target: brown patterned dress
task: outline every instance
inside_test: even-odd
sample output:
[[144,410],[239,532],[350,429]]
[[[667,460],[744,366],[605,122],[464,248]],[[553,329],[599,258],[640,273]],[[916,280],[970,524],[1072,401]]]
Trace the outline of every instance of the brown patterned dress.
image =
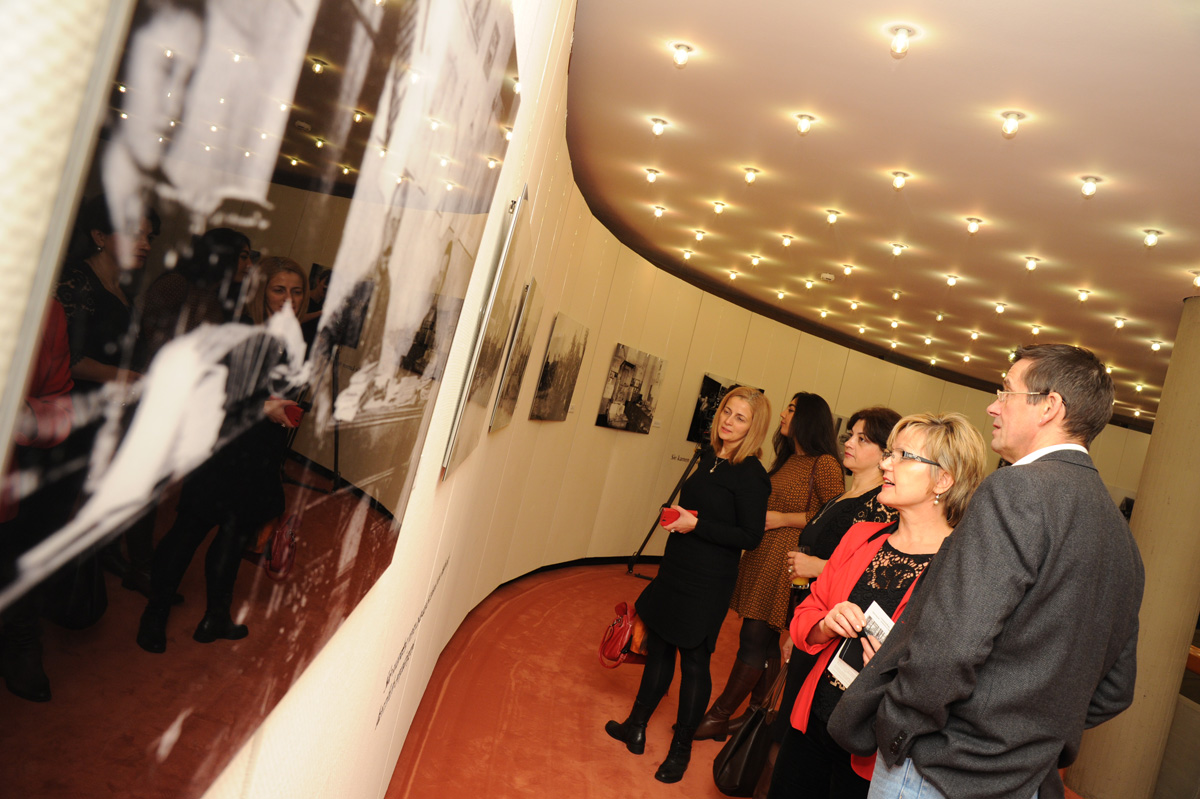
[[[798,544],[801,528],[783,527],[767,531],[758,547],[744,553],[740,562],[737,583],[729,606],[742,617],[765,621],[779,631],[785,630],[790,581],[785,573],[787,566],[786,554]],[[845,486],[841,465],[831,456],[792,455],[771,478],[772,490],[766,509],[783,513],[806,513],[809,519],[829,501],[844,492]]]

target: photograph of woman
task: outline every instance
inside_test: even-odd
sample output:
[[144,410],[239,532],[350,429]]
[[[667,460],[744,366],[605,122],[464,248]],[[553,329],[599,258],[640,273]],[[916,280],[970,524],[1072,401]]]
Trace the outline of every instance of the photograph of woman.
[[[695,738],[724,740],[730,731],[730,716],[752,690],[751,704],[760,704],[780,669],[780,638],[789,621],[787,614],[792,579],[786,573],[789,551],[794,550],[807,523],[820,508],[844,491],[844,480],[838,459],[833,417],[827,402],[815,393],[796,393],[780,415],[780,423],[774,437],[775,459],[769,474],[772,486],[763,538],[758,547],[743,554],[730,606],[742,619],[737,656],[725,687],[696,730]],[[732,732],[741,726],[735,721]]]
[[920,575],[963,516],[970,498],[985,474],[985,446],[981,435],[962,414],[953,414],[919,414],[903,417],[893,430],[881,461],[882,485],[877,499],[898,511],[898,522],[860,522],[847,532],[793,618],[789,631],[797,649],[819,656],[815,667],[811,669],[791,712],[791,725],[780,747],[768,796],[775,799],[800,795],[842,799],[867,798],[874,759],[849,755],[830,738],[825,727],[845,688],[828,670],[829,663],[845,639],[850,639],[838,657],[858,672],[880,646],[873,635],[858,636],[866,626],[865,611],[875,602],[894,620],[899,618]]
[[654,776],[661,782],[672,783],[681,780],[689,762],[694,732],[703,715],[711,693],[710,659],[737,580],[738,566],[743,550],[756,548],[763,537],[771,483],[758,457],[772,418],[769,400],[756,390],[740,386],[727,393],[717,409],[710,435],[712,450],[703,455],[695,472],[683,485],[676,510],[680,517],[664,527],[670,531],[658,573],[636,601],[636,608],[647,629],[647,658],[636,699],[625,722],[609,721],[604,728],[609,736],[623,742],[634,755],[644,753],[647,722],[672,682],[678,652],[681,674],[677,722],[668,755]]

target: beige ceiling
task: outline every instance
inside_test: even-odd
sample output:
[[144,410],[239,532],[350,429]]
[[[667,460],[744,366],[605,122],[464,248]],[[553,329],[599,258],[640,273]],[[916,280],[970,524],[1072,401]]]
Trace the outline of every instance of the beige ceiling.
[[[577,181],[593,212],[627,244],[660,266],[732,300],[875,354],[979,385],[998,383],[1014,346],[1035,341],[1064,341],[1089,347],[1114,368],[1118,415],[1139,428],[1154,417],[1183,300],[1196,292],[1190,270],[1200,270],[1197,136],[1200,125],[1200,5],[1185,2],[915,0],[834,4],[763,2],[579,0],[569,81],[568,140]],[[906,57],[893,58],[887,28],[905,22],[918,30]],[[669,46],[682,41],[696,48],[686,68],[675,68]],[[1026,113],[1014,138],[1003,137],[1001,111]],[[1080,191],[1085,174],[1103,178],[1094,197],[1086,200]],[[810,133],[800,136],[794,115],[817,117]],[[1164,231],[1154,249],[1142,243],[1146,228]],[[890,185],[896,169],[912,175],[901,192]],[[650,131],[653,116],[670,122],[659,138]],[[966,216],[985,221],[977,235],[967,233]],[[745,166],[762,170],[752,186],[744,181]],[[1027,271],[1023,255],[1041,258],[1037,271]],[[843,212],[835,225],[826,223],[827,208]],[[892,256],[893,241],[909,246],[899,258]],[[662,172],[654,184],[646,182],[647,167]],[[714,200],[728,206],[717,216]]]

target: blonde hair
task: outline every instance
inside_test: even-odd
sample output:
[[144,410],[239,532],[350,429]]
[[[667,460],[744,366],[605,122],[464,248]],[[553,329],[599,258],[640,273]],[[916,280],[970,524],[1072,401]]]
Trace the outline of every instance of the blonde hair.
[[953,478],[954,483],[941,497],[939,501],[949,525],[954,528],[962,519],[971,497],[983,479],[986,465],[986,448],[982,435],[966,417],[959,413],[932,414],[920,413],[902,417],[888,437],[887,448],[891,450],[898,435],[908,428],[923,434],[926,457],[937,462],[939,466],[930,468],[941,468]]
[[745,437],[728,459],[730,463],[739,463],[748,457],[761,457],[763,443],[771,425],[771,407],[768,398],[756,389],[740,386],[728,391],[716,409],[710,431],[710,442],[715,452],[720,452],[723,444],[719,436],[720,415],[731,399],[736,398],[741,399],[749,405],[751,413],[750,426]]
[[289,258],[278,256],[262,258],[255,272],[253,290],[249,300],[247,310],[255,324],[263,324],[269,316],[266,293],[271,279],[280,272],[291,272],[300,277],[303,290],[303,295],[297,317],[301,316],[307,309],[309,290],[308,277],[298,263]]

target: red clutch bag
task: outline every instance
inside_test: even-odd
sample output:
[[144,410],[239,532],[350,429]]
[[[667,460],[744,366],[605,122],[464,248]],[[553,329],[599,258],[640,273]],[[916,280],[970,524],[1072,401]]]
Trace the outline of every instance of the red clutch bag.
[[[660,526],[665,526],[674,522],[677,521],[680,515],[679,511],[670,507],[662,509],[660,517]],[[693,514],[694,516],[698,516],[698,511],[689,510],[688,512]]]
[[303,408],[298,405],[292,405],[284,407],[284,412],[289,422],[293,425],[299,425],[300,422],[304,414]]

